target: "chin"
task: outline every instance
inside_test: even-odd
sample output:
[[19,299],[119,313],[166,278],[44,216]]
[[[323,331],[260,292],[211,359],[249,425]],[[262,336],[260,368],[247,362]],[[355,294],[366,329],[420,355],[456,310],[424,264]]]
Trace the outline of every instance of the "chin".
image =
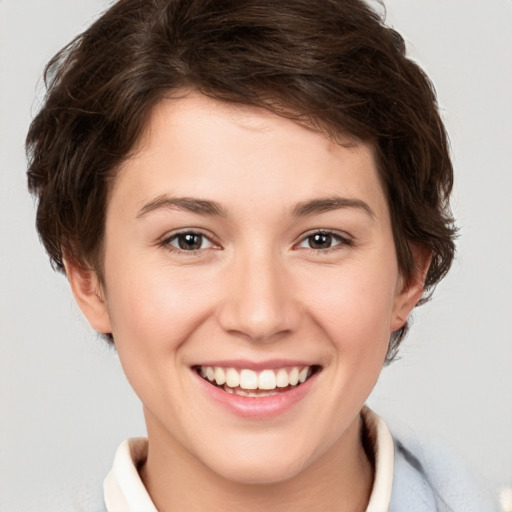
[[247,461],[243,461],[237,464],[230,460],[230,463],[218,468],[217,474],[225,479],[238,484],[247,485],[267,485],[277,484],[291,479],[297,476],[303,470],[304,466],[296,462],[292,463],[286,463],[275,461],[279,457],[274,456],[272,459],[263,461],[257,460]]
[[312,462],[312,454],[297,451],[297,443],[291,443],[294,445],[291,450],[283,443],[277,446],[272,442],[266,446],[256,445],[246,446],[242,449],[233,448],[226,453],[210,453],[202,462],[220,477],[234,483],[252,485],[268,485],[280,483],[294,478],[307,468]]

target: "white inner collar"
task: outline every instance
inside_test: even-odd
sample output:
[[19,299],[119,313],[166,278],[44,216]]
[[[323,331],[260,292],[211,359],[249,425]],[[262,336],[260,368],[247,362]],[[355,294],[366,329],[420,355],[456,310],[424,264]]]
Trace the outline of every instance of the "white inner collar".
[[[141,480],[137,469],[146,461],[148,449],[148,440],[144,438],[132,438],[123,441],[117,450],[112,468],[104,482],[104,498],[107,512],[158,512]],[[368,408],[364,407],[361,414],[368,433],[370,444],[374,451],[375,469],[373,488],[366,512],[388,512],[390,504],[394,470],[394,446],[392,437],[384,420]]]

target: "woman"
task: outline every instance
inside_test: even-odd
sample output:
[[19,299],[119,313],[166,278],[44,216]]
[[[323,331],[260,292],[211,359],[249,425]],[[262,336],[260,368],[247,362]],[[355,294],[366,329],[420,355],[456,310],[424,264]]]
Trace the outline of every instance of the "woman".
[[439,488],[434,475],[417,454],[392,437],[383,420],[363,406],[385,362],[393,358],[406,330],[409,313],[446,274],[453,258],[455,230],[448,203],[453,182],[446,136],[430,82],[416,64],[405,57],[403,39],[360,1],[151,1],[121,0],[52,60],[47,71],[49,94],[28,135],[29,187],[39,200],[37,226],[54,266],[66,273],[77,302],[92,326],[114,344],[127,377],[143,404],[148,437],[121,444],[103,490],[107,511],[172,510],[338,510],[355,511],[444,510],[489,510],[468,482]]

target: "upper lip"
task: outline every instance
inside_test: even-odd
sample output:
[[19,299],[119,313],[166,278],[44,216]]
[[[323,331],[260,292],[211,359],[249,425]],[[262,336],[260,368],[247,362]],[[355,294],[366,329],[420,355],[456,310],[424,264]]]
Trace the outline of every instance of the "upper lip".
[[196,367],[216,367],[229,368],[250,369],[255,371],[259,371],[267,369],[278,369],[288,367],[322,366],[317,363],[298,359],[271,359],[263,361],[255,361],[243,359],[223,359],[221,360],[208,360],[191,366]]

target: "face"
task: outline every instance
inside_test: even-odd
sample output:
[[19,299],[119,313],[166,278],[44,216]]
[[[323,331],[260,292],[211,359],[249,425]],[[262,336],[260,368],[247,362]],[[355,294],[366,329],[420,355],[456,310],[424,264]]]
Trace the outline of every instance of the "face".
[[162,101],[152,113],[145,136],[135,154],[123,166],[114,185],[108,207],[104,251],[104,284],[95,307],[83,307],[93,326],[102,331],[111,331],[126,375],[144,405],[150,443],[172,447],[174,453],[224,477],[241,482],[275,482],[290,478],[358,443],[357,417],[381,370],[391,332],[399,328],[418,297],[409,288],[404,290],[397,264],[389,213],[370,146],[349,141],[344,146],[264,110],[225,105],[195,93],[181,99]]

